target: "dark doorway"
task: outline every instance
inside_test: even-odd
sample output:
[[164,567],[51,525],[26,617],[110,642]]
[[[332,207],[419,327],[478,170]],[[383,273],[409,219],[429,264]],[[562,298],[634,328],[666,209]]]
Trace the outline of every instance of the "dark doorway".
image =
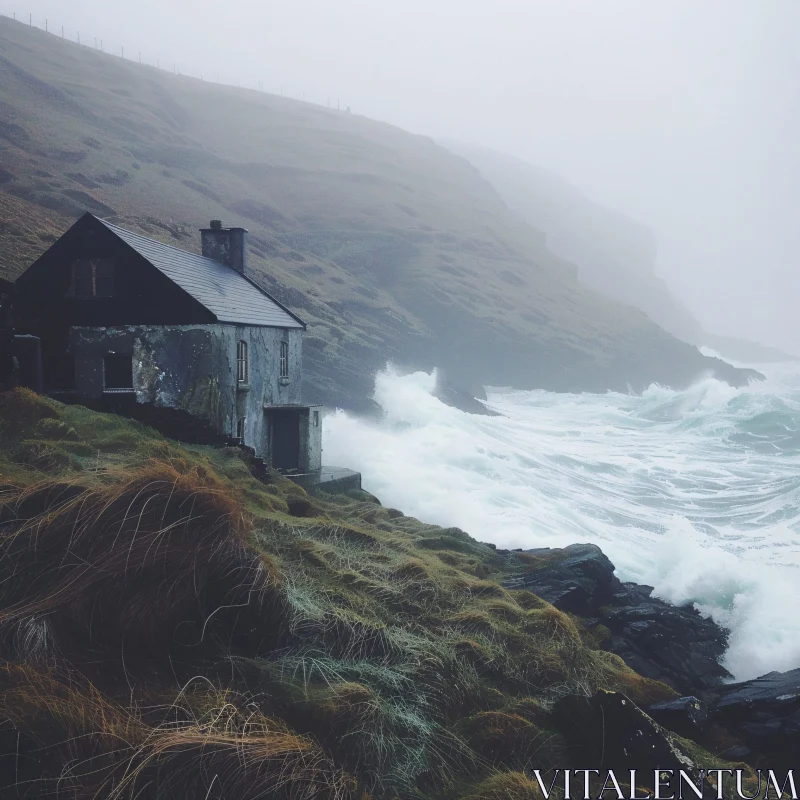
[[104,388],[107,390],[133,390],[132,355],[109,355],[104,358]]
[[270,414],[271,438],[271,458],[272,464],[275,468],[289,470],[299,468],[300,449],[299,410],[272,410]]

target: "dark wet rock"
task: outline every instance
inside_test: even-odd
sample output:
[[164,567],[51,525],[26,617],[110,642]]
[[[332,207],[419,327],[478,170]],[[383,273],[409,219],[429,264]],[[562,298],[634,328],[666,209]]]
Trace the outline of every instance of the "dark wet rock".
[[719,662],[727,648],[727,633],[712,620],[704,617],[691,606],[675,607],[650,596],[651,587],[642,587],[637,593],[628,586],[625,595],[626,601],[636,600],[632,605],[613,605],[607,608],[600,621],[612,631],[612,638],[609,649],[619,655],[636,671],[643,676],[666,682],[679,691],[689,693],[718,686],[732,676]]
[[488,407],[479,399],[474,397],[472,393],[451,383],[439,374],[437,380],[434,395],[445,404],[467,413],[488,416],[502,416],[500,413]]
[[658,723],[669,730],[681,736],[695,740],[702,735],[708,724],[708,711],[704,704],[697,697],[688,696],[656,704],[647,708],[647,713]]
[[562,610],[584,616],[595,615],[599,608],[611,602],[619,582],[614,575],[614,566],[597,546],[589,544],[575,544],[558,551],[548,548],[522,551],[530,556],[541,557],[544,563],[542,567],[532,572],[509,580],[504,584],[507,588],[526,589],[541,597]]
[[745,745],[739,745],[723,751],[720,756],[730,761],[742,760],[749,761],[754,753],[751,748]]
[[714,357],[709,357],[711,372],[715,378],[737,388],[748,385],[752,381],[763,381],[767,379],[764,374],[753,369],[749,368],[737,368],[718,358]]
[[614,566],[598,547],[588,544],[576,544],[560,550],[547,549],[529,550],[517,558],[525,561],[528,571],[505,581],[506,588],[527,589],[563,610],[579,615],[591,626],[602,625],[612,633],[606,648],[622,657],[629,666],[644,677],[662,681],[686,695],[719,686],[732,675],[719,664],[727,645],[727,632],[691,606],[676,607],[652,596],[652,587],[630,583],[621,583],[614,573]]
[[800,668],[787,672],[772,672],[753,680],[727,685],[706,693],[704,698],[708,705],[712,720],[735,734],[758,755],[754,757],[748,755],[748,760],[765,766],[785,768],[796,767],[800,756]]
[[[706,765],[695,763],[685,744],[673,733],[664,728],[622,693],[600,691],[591,697],[568,696],[559,701],[553,709],[553,719],[558,721],[569,741],[577,761],[602,771],[613,770],[622,775],[632,768],[636,768],[643,787],[653,788],[648,782],[656,770],[683,770],[698,786],[700,782],[700,769]],[[669,796],[673,793],[662,783],[662,796]],[[713,797],[713,792],[710,786],[704,788],[704,796]]]
[[603,752],[609,769],[624,769],[634,765],[640,770],[667,769],[691,769],[695,766],[690,758],[676,742],[674,737],[621,693],[599,692],[593,699],[594,718],[603,720],[602,741]]

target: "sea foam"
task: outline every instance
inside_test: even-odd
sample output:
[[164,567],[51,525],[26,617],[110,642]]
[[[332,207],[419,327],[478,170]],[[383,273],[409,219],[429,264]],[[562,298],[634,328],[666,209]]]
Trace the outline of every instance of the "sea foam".
[[739,680],[800,666],[800,614],[796,613],[800,566],[800,368],[777,365],[768,369],[769,380],[736,390],[709,377],[680,392],[653,386],[642,394],[559,394],[541,391],[488,390],[488,405],[504,414],[500,417],[473,416],[445,405],[434,396],[436,373],[400,374],[390,366],[376,376],[374,397],[385,413],[380,421],[366,421],[337,410],[325,419],[324,462],[361,470],[365,487],[385,503],[428,522],[460,527],[479,539],[507,548],[558,547],[581,541],[599,544],[616,565],[618,577],[654,586],[656,595],[676,604],[690,602],[732,631],[724,664]]

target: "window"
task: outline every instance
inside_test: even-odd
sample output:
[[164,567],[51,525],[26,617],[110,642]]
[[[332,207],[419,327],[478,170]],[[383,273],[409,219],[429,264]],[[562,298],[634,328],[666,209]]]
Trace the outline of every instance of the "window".
[[113,295],[114,283],[114,265],[112,259],[99,259],[95,265],[95,297],[110,297]]
[[114,263],[112,259],[79,259],[73,263],[73,280],[72,295],[77,298],[112,297],[114,288]]
[[73,266],[73,296],[82,298],[94,296],[94,290],[93,269],[91,261],[87,260],[77,260]]
[[132,355],[111,354],[104,358],[104,390],[118,391],[133,390],[133,380]]
[[314,428],[318,428],[319,426],[320,418],[320,414],[318,410],[314,410],[313,413],[313,424]]
[[248,344],[244,341],[237,341],[237,378],[238,382],[244,384],[248,383],[249,376],[248,357]]
[[288,379],[289,375],[289,345],[287,341],[282,341],[280,347],[280,378]]
[[236,436],[241,444],[245,443],[246,417],[240,417],[237,421],[237,427]]

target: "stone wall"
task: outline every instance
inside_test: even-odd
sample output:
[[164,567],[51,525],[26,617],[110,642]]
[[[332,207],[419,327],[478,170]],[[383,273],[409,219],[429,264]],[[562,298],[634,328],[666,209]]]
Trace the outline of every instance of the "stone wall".
[[[179,326],[72,327],[69,332],[69,350],[75,359],[75,389],[80,396],[97,399],[105,395],[104,356],[118,354],[132,354],[134,392],[138,403],[183,410],[204,421],[221,434],[236,436],[238,419],[246,418],[244,443],[254,448],[259,456],[268,458],[269,440],[263,405],[299,404],[302,379],[302,331],[250,326],[199,324]],[[248,380],[245,385],[237,382],[237,344],[240,340],[248,344]],[[280,345],[283,340],[289,343],[289,378],[279,378]],[[312,451],[320,446],[302,435],[301,441],[308,442]],[[306,437],[315,435],[307,426]]]

